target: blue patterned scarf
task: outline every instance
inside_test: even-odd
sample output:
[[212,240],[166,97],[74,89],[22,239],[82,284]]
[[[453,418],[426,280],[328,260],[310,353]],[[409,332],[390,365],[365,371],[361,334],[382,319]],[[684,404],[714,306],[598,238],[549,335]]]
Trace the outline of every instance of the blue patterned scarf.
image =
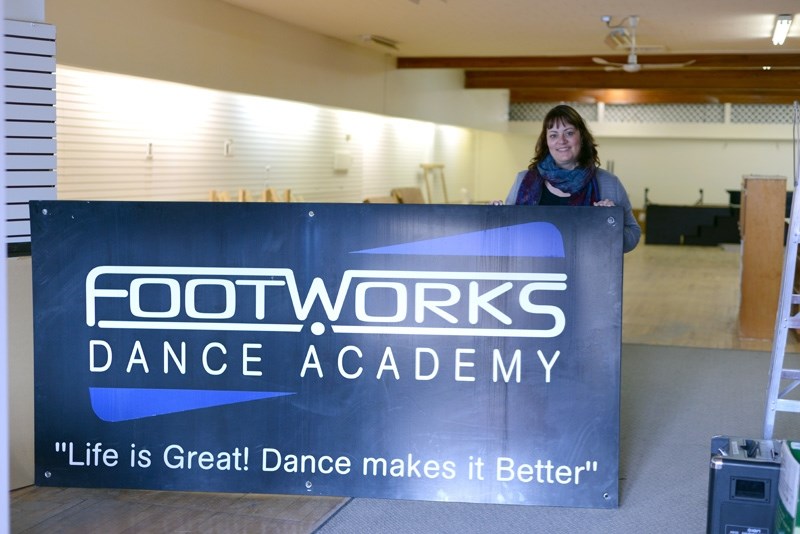
[[572,170],[563,169],[557,166],[550,154],[534,169],[527,172],[519,188],[515,204],[522,205],[537,205],[540,201],[545,180],[563,192],[571,193],[567,204],[575,206],[590,206],[599,199],[599,189],[596,177],[596,167],[592,165],[586,168],[578,167]]

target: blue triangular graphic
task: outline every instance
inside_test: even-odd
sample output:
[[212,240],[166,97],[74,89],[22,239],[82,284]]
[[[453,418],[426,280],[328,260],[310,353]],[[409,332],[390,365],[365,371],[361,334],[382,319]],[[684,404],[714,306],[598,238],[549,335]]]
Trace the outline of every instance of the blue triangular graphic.
[[100,419],[109,422],[117,422],[211,407],[281,396],[290,395],[294,393],[280,392],[207,390],[128,388],[113,388],[89,387],[92,409]]
[[533,222],[522,224],[406,243],[356,251],[353,253],[373,254],[479,256],[519,257],[564,257],[564,248],[562,234],[553,224],[546,222]]

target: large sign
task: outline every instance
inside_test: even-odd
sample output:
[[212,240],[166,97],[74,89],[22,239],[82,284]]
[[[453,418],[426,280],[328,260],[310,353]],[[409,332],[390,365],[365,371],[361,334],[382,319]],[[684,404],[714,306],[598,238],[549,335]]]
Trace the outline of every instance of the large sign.
[[36,483],[40,485],[277,493],[610,508],[618,504],[622,240],[621,208],[339,204],[191,203],[39,201],[31,203],[35,330],[35,393]]

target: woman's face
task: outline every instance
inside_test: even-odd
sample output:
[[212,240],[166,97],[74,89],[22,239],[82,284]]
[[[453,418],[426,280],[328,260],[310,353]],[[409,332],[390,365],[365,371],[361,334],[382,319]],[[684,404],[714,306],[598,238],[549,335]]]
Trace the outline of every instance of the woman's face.
[[561,122],[556,122],[546,132],[547,143],[549,151],[555,162],[559,167],[570,170],[576,168],[581,147],[580,133],[577,128],[567,123]]

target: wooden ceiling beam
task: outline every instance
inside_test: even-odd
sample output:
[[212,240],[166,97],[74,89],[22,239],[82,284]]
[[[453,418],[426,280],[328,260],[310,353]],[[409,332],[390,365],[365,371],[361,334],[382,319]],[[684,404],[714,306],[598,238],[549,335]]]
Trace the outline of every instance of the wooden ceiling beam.
[[[690,66],[674,69],[644,69],[639,72],[607,71],[604,67],[593,62],[592,56],[465,57],[397,57],[397,68],[402,69],[418,68],[464,69],[466,89],[508,89],[511,103],[542,101],[547,102],[563,101],[621,103],[792,103],[800,98],[800,53],[777,53],[765,54],[639,54],[639,63],[645,65],[694,61]],[[610,62],[625,63],[627,56],[600,54],[602,58]]]
[[[530,56],[526,57],[511,56],[507,57],[397,57],[397,69],[447,68],[464,69],[532,69],[563,70],[588,68],[601,70],[603,67],[594,63],[591,56]],[[800,53],[750,54],[648,54],[639,52],[639,63],[681,63],[694,60],[694,63],[687,69],[750,69],[761,70],[765,66],[776,68],[800,69]],[[626,54],[597,54],[608,61],[624,63],[628,59]]]
[[723,91],[730,90],[756,92],[774,90],[790,92],[795,91],[800,97],[800,76],[797,72],[776,70],[742,71],[696,71],[681,68],[677,69],[649,70],[634,73],[618,71],[584,71],[540,72],[509,70],[494,71],[472,70],[465,72],[465,89],[531,89],[554,88],[598,89],[686,89]]
[[699,104],[720,103],[743,104],[790,104],[799,99],[797,92],[773,91],[752,92],[720,91],[710,91],[683,89],[679,90],[597,89],[551,88],[553,89],[515,89],[510,91],[509,101],[513,104],[532,102],[575,102],[592,103],[601,102],[609,104],[659,104],[678,103]]

